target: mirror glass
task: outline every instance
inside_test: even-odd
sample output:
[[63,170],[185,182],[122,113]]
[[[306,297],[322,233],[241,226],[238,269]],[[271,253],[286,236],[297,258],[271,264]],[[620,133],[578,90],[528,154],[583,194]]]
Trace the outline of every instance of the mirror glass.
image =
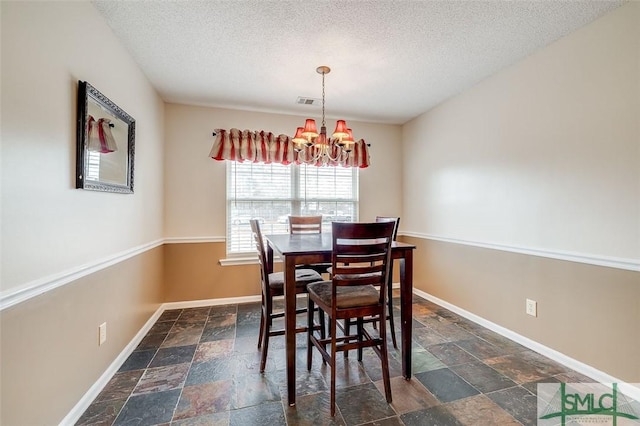
[[79,81],[78,92],[78,139],[76,181],[77,188],[101,191],[127,193],[133,193],[133,173],[135,126],[135,120],[105,96],[87,82]]

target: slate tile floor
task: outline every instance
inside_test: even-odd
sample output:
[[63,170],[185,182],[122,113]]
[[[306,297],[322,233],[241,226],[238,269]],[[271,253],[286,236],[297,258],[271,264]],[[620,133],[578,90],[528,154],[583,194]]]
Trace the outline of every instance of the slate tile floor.
[[540,382],[588,382],[592,380],[422,298],[414,296],[413,378],[408,382],[401,377],[400,353],[390,345],[393,404],[385,402],[379,360],[372,351],[366,352],[362,364],[353,356],[342,360],[337,373],[337,413],[333,419],[329,414],[329,369],[321,363],[316,351],[311,372],[306,371],[306,340],[303,334],[298,335],[297,405],[291,409],[286,403],[284,337],[272,337],[265,374],[258,373],[259,352],[256,348],[260,313],[258,303],[171,310],[165,311],[142,341],[78,421],[77,425],[334,425],[536,425],[536,384]]

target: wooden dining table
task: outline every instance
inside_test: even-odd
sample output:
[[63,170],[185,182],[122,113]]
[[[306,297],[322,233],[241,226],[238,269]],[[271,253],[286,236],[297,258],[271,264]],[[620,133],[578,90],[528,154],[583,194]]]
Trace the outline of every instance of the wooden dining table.
[[[296,307],[295,274],[296,265],[331,262],[332,244],[332,233],[320,233],[318,234],[280,234],[264,235],[268,243],[267,249],[268,265],[272,273],[273,267],[274,252],[280,256],[284,264],[283,268],[285,279],[284,291],[285,297],[285,339],[288,404],[294,407],[296,400]],[[392,259],[399,259],[400,287],[401,328],[402,374],[407,379],[411,378],[412,317],[413,259],[413,252],[415,245],[394,241],[392,245]]]

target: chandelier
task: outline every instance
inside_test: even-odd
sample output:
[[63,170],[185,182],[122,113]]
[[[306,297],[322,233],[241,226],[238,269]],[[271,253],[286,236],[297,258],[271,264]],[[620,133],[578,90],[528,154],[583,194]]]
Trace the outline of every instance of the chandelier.
[[294,149],[298,154],[298,159],[305,163],[319,163],[326,166],[330,163],[337,163],[342,164],[347,160],[355,142],[353,138],[352,129],[348,128],[345,120],[337,120],[336,127],[331,137],[327,137],[325,118],[325,75],[331,71],[328,66],[319,66],[315,71],[322,75],[322,126],[318,134],[315,119],[306,119],[304,127],[298,127],[292,140],[294,144]]

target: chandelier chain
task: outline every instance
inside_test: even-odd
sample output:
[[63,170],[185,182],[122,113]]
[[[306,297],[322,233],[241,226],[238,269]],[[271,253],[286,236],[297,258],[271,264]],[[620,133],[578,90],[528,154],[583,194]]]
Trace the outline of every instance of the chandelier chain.
[[322,72],[322,128],[326,127],[325,118],[325,72]]

